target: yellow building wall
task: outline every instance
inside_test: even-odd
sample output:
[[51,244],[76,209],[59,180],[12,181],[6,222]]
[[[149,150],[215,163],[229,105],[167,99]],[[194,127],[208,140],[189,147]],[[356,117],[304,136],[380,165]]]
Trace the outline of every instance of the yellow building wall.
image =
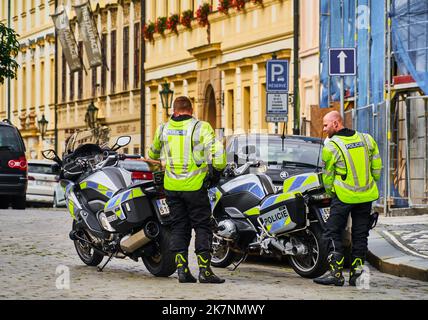
[[[7,25],[9,10],[11,18],[11,26],[19,35],[18,40],[21,47],[15,59],[19,65],[16,79],[10,80],[10,115],[7,114],[7,98],[8,86],[7,81],[0,88],[0,113],[0,119],[10,118],[13,124],[17,126],[20,130],[26,145],[28,159],[41,158],[41,150],[53,147],[54,107],[54,70],[53,66],[54,60],[54,30],[52,21],[49,16],[54,10],[54,0],[12,0],[10,9],[7,1],[1,1],[0,8],[0,20]],[[37,124],[43,113],[49,122],[46,139],[42,140]]]
[[[220,136],[227,136],[234,133],[265,132],[273,133],[276,125],[265,122],[266,107],[265,94],[265,64],[275,52],[281,59],[292,59],[293,15],[292,1],[263,0],[263,6],[247,2],[244,12],[230,9],[228,16],[217,11],[218,1],[211,1],[215,12],[209,15],[210,28],[198,26],[197,20],[192,23],[192,31],[179,26],[177,35],[168,31],[162,36],[155,33],[153,42],[146,41],[147,56],[145,66],[147,83],[151,86],[150,95],[152,101],[156,86],[167,81],[180,90],[175,90],[175,96],[187,93],[194,103],[195,115],[202,120],[215,119],[210,122]],[[146,5],[147,22],[156,21],[157,17],[165,14],[165,1],[153,1]],[[202,1],[178,1],[181,11],[194,7],[195,12]],[[214,88],[216,107],[210,106],[206,95],[210,86]],[[146,128],[146,150],[148,149],[153,138],[154,128]],[[150,103],[146,103],[147,118],[152,119],[151,112]],[[287,128],[291,132],[292,116],[292,108]],[[290,62],[290,89],[292,86],[292,64]],[[216,114],[212,115],[210,110],[215,110]],[[155,121],[147,121],[152,126]],[[281,124],[278,132],[282,132]]]

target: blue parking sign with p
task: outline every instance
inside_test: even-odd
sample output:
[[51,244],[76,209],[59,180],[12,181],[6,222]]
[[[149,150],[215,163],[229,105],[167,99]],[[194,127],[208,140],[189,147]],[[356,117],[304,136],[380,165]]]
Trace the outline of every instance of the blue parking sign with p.
[[267,86],[266,91],[288,92],[288,84],[289,64],[288,60],[268,60],[267,63]]

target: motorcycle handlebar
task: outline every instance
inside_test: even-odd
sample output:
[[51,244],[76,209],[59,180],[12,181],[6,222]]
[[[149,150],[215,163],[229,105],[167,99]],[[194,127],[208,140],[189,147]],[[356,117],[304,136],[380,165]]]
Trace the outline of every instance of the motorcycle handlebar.
[[131,159],[141,159],[141,157],[142,156],[138,155],[122,154],[119,156],[120,160]]

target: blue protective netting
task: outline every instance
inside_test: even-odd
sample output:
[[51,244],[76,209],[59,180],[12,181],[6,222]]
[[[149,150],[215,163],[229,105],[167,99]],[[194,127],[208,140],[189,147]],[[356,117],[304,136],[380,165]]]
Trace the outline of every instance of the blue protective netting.
[[428,95],[428,1],[424,0],[394,0],[392,4],[392,10],[391,14],[392,24],[392,41],[395,58],[397,62],[399,70],[404,74],[410,73],[424,93]]
[[[332,47],[356,47],[357,53],[357,88],[358,100],[357,107],[364,107],[372,103],[377,104],[384,100],[385,40],[385,1],[381,0],[320,0],[320,69],[321,89],[320,108],[329,107],[329,101],[339,101],[340,96],[339,87],[339,77],[329,77],[328,72],[328,49]],[[355,96],[354,86],[355,77],[345,77],[345,96]],[[363,128],[368,124],[362,123]]]
[[[330,77],[328,73],[329,69],[328,60],[328,49],[335,47],[355,47],[355,0],[347,0],[343,2],[343,9],[339,0],[320,0],[320,76],[321,88],[320,107],[325,108],[329,107],[329,101],[339,101],[340,97],[339,84],[339,77]],[[345,77],[345,84],[346,96],[354,96],[354,77]]]
[[[385,109],[384,97],[385,87],[385,56],[386,48],[385,39],[386,25],[385,16],[386,5],[385,0],[320,0],[320,77],[321,87],[320,108],[330,107],[330,101],[339,101],[340,97],[339,86],[339,77],[329,77],[328,72],[328,48],[333,47],[356,47],[357,55],[357,77],[345,77],[345,96],[356,96],[356,112],[357,118],[356,129],[362,132],[370,133],[378,143],[383,160],[386,154]],[[383,189],[384,173],[382,173],[381,181],[378,185],[381,196],[383,196]]]

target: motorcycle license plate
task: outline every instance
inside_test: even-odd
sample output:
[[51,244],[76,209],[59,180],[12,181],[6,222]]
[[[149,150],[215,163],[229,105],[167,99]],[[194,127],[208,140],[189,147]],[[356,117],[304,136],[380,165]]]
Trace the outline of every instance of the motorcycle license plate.
[[325,207],[327,208],[320,208],[322,219],[323,217],[324,222],[327,222],[328,218],[329,220],[330,212],[330,207]]
[[166,202],[166,199],[159,199],[161,200],[156,200],[156,203],[158,207],[159,211],[161,215],[166,215],[170,214],[170,211],[168,206]]

